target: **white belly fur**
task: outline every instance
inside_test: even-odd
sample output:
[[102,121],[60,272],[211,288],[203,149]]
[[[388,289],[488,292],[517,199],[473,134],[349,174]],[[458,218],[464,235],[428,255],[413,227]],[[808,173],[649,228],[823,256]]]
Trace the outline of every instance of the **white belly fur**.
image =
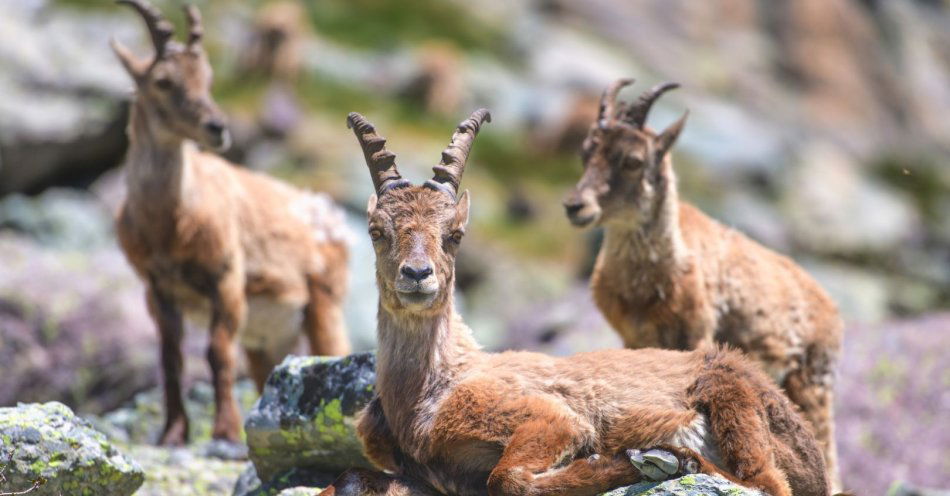
[[[246,323],[239,331],[239,339],[242,346],[250,350],[265,351],[274,359],[279,361],[285,356],[294,351],[301,335],[304,305],[277,301],[271,298],[259,297],[248,298]],[[210,324],[210,309],[207,305],[193,306],[186,308],[186,317],[193,325],[206,329]]]
[[669,443],[674,446],[689,448],[698,453],[712,463],[721,468],[725,468],[719,452],[715,436],[708,428],[706,415],[698,414],[694,420],[688,425],[681,428],[672,438]]

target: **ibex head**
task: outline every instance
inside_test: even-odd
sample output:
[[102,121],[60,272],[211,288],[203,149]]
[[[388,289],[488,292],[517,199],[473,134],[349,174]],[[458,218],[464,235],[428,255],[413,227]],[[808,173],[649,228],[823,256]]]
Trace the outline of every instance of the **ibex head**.
[[188,41],[184,44],[173,41],[173,27],[156,8],[144,0],[118,0],[117,3],[131,6],[142,16],[149,31],[155,53],[151,59],[139,58],[118,41],[112,40],[111,45],[118,58],[136,83],[138,96],[168,131],[180,137],[194,140],[206,146],[219,149],[227,148],[231,140],[224,115],[211,97],[212,70],[201,44],[203,30],[199,11],[191,5],[185,7],[189,28]]
[[632,218],[644,221],[650,218],[654,194],[664,186],[662,182],[671,179],[664,175],[663,167],[668,166],[668,153],[685,125],[686,114],[658,135],[644,126],[652,104],[664,93],[679,86],[675,83],[660,84],[643,93],[635,103],[618,102],[617,97],[622,88],[632,83],[632,79],[621,79],[609,86],[602,95],[598,120],[591,126],[582,148],[584,174],[563,203],[571,223],[578,227],[600,224],[615,218]]
[[347,125],[353,129],[362,148],[375,188],[375,194],[370,197],[368,205],[369,231],[376,253],[377,280],[380,291],[380,301],[389,311],[421,315],[438,314],[451,300],[454,282],[455,257],[469,218],[470,197],[467,190],[459,195],[459,186],[472,144],[482,124],[491,119],[488,111],[480,108],[459,125],[434,172],[433,178],[418,186],[413,186],[399,174],[395,161],[395,155],[387,150],[385,139],[377,134],[374,126],[357,113],[350,113]]

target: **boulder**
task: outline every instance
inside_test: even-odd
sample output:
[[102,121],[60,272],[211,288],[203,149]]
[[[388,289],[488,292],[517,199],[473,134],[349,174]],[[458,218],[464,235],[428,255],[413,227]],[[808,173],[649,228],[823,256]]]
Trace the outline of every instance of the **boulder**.
[[762,492],[737,485],[721,477],[702,474],[695,474],[659,483],[653,482],[644,482],[627,487],[619,488],[603,494],[602,496],[633,496],[638,495],[665,496],[764,496]]
[[75,495],[127,496],[135,492],[144,481],[143,471],[136,462],[119,452],[102,433],[95,430],[85,421],[75,416],[71,410],[61,403],[51,402],[43,404],[21,404],[16,407],[0,408],[0,461],[4,466],[3,477],[0,481],[0,492],[22,491],[37,484],[36,490],[30,493],[38,496]]
[[838,255],[845,254],[889,253],[901,247],[920,234],[922,226],[919,215],[908,196],[862,174],[861,166],[851,157],[837,148],[826,145],[813,145],[803,150],[799,166],[792,169],[782,203],[791,228],[791,234],[795,243],[815,253]]
[[372,397],[375,385],[375,355],[365,352],[341,358],[288,356],[270,375],[260,399],[248,416],[245,425],[249,455],[261,480],[266,481],[288,469],[303,468],[334,474],[352,467],[370,467],[355,433],[355,416]]
[[[601,496],[738,496],[763,496],[762,492],[737,485],[721,477],[702,474],[696,474],[662,482],[644,482],[629,486],[618,488],[603,494]],[[240,477],[233,496],[291,496],[302,495],[313,496],[333,480],[312,479],[316,474],[303,470],[295,470],[275,479],[276,483],[262,486],[250,467]]]
[[140,26],[130,21],[129,13],[111,15],[89,14],[76,9],[50,9],[47,0],[26,2],[6,2],[0,25],[0,91],[5,96],[0,106],[0,195],[16,191],[35,193],[51,185],[85,185],[105,170],[120,164],[128,142],[124,129],[128,116],[127,96],[133,84],[107,46],[110,35],[126,40],[142,35]]

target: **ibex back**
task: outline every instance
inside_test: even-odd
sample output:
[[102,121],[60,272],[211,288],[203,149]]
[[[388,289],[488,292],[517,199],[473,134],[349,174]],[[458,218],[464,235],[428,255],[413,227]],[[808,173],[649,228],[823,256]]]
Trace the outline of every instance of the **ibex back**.
[[209,322],[211,335],[208,355],[214,383],[216,412],[212,436],[230,440],[239,440],[240,418],[231,390],[235,379],[235,338],[240,330],[253,377],[260,389],[274,364],[294,347],[302,324],[313,354],[345,354],[349,347],[343,327],[341,304],[347,281],[347,250],[342,213],[328,197],[298,190],[259,174],[236,168],[219,157],[199,151],[195,143],[211,148],[225,148],[229,141],[226,121],[210,95],[212,71],[201,45],[202,31],[199,13],[194,7],[185,8],[190,29],[187,44],[174,43],[171,24],[153,7],[142,0],[120,0],[136,9],[146,22],[156,53],[152,59],[141,60],[115,41],[112,47],[137,86],[128,131],[131,144],[126,163],[127,198],[117,219],[118,236],[126,256],[147,287],[147,305],[160,332],[167,419],[160,442],[179,445],[188,439],[188,422],[183,406],[181,381],[183,314],[196,315]]
[[427,494],[472,495],[591,495],[642,480],[670,478],[693,472],[718,473],[743,485],[763,489],[773,496],[829,494],[824,466],[816,441],[790,403],[757,367],[731,351],[610,350],[560,358],[526,352],[487,353],[481,350],[453,307],[455,260],[468,220],[471,196],[458,190],[472,142],[489,113],[481,109],[459,125],[431,180],[415,187],[400,176],[394,157],[372,125],[356,113],[348,118],[361,144],[377,191],[368,204],[369,231],[376,254],[376,275],[379,289],[377,395],[362,413],[357,430],[369,459],[390,473],[355,470],[347,472],[322,494],[335,496]]

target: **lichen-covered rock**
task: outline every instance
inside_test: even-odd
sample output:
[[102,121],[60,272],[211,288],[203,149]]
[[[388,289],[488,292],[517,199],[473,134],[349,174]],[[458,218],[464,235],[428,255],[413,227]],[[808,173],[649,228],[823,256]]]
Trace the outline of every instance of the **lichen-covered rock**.
[[293,468],[304,468],[331,473],[340,472],[351,467],[371,467],[363,454],[354,429],[355,414],[371,399],[375,383],[375,356],[371,353],[360,353],[341,358],[288,356],[272,373],[267,382],[261,398],[247,418],[245,425],[249,454],[261,479],[265,481],[280,473]]
[[84,420],[75,416],[69,408],[56,402],[42,404],[21,404],[16,407],[0,408],[0,464],[4,465],[5,482],[0,491],[23,490],[30,487],[38,480],[43,481],[36,490],[30,493],[39,496],[79,495],[86,496],[129,496],[143,484],[144,474],[138,464],[123,454],[101,433],[95,430]]
[[762,492],[737,485],[721,477],[702,474],[695,474],[659,483],[653,482],[645,482],[622,488],[615,489],[601,496],[735,496],[763,496]]

